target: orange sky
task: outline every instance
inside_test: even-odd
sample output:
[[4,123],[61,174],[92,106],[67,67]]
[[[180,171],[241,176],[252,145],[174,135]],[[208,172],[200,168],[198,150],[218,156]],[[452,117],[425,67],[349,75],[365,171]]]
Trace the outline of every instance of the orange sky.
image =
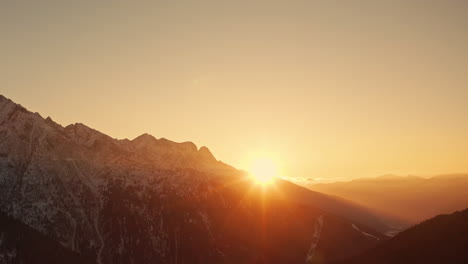
[[133,138],[145,132],[176,141],[189,141],[208,146],[218,158],[239,168],[247,169],[249,161],[257,156],[270,156],[278,162],[284,176],[317,177],[330,179],[380,175],[388,173],[407,174],[430,174],[468,171],[468,1],[400,1],[178,1],[98,1],[12,1],[0,4],[0,53],[0,93],[45,116],[49,115],[62,124],[81,122],[117,138]]

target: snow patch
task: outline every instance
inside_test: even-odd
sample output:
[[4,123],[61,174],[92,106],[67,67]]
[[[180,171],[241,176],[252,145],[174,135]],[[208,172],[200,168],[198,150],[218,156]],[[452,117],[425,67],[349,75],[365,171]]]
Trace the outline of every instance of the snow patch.
[[352,224],[352,227],[356,230],[362,234],[366,236],[371,237],[377,240],[379,240],[381,239],[371,234],[365,232],[361,230],[354,224]]
[[322,215],[318,217],[314,224],[314,231],[311,244],[307,253],[306,260],[305,262],[307,263],[311,263],[316,250],[316,248],[320,239],[320,237],[323,225],[323,215]]
[[389,237],[393,237],[395,236],[400,232],[402,231],[400,230],[391,230],[386,232],[385,231],[385,235]]
[[204,224],[206,228],[211,239],[213,239],[213,234],[211,228],[211,223],[208,214],[206,212],[202,212],[200,211],[198,212],[201,217]]

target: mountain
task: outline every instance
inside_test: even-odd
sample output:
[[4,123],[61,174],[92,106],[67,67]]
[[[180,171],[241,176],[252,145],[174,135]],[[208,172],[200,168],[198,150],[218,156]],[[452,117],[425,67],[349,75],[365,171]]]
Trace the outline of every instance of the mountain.
[[254,184],[245,173],[216,160],[207,147],[198,148],[191,142],[177,143],[145,134],[132,140],[117,140],[79,123],[63,127],[49,117],[45,119],[0,95],[0,211],[12,218],[44,235],[69,250],[100,263],[295,263],[338,260],[360,253],[387,238],[375,229],[384,230],[389,228],[365,208],[279,180],[268,189]]
[[339,263],[347,264],[360,263],[358,264],[379,263],[383,264],[388,263],[416,263],[433,264],[446,263],[457,264],[468,263],[468,209],[448,215],[440,215],[415,226],[399,234],[395,237],[360,255]]
[[299,186],[288,181],[279,180],[276,184],[276,186],[281,192],[280,198],[286,199],[291,202],[312,206],[316,206],[336,215],[340,215],[357,222],[362,223],[380,232],[385,233],[395,231],[395,228],[390,225],[393,223],[394,218],[388,217],[366,207],[364,207],[353,202],[337,196],[332,196],[317,192],[311,190],[301,186]]
[[95,263],[90,259],[79,255],[63,247],[56,242],[25,225],[15,220],[10,218],[3,214],[0,214],[0,263],[4,264],[17,263],[39,263],[62,264],[60,263],[80,264]]
[[395,217],[402,220],[401,223],[405,226],[417,223],[440,214],[451,213],[455,211],[465,209],[468,205],[468,195],[465,194],[468,189],[468,175],[464,174],[453,174],[451,175],[441,175],[430,178],[425,178],[414,176],[403,177],[390,175],[374,178],[366,178],[353,180],[349,182],[338,182],[334,183],[309,185],[308,187],[313,190],[331,195],[340,196],[372,209]]

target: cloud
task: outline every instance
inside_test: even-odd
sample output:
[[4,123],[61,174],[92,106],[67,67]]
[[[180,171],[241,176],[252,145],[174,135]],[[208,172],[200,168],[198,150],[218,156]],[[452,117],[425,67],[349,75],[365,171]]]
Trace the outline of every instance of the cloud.
[[308,182],[312,182],[316,181],[316,179],[309,177],[281,177],[282,179],[293,182],[303,182],[307,183]]

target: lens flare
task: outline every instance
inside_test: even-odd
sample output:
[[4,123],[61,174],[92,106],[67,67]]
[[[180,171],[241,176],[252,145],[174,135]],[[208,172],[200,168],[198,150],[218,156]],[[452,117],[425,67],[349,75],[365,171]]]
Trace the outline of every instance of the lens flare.
[[277,166],[273,160],[272,159],[264,158],[258,158],[253,161],[250,170],[250,174],[251,176],[257,183],[262,184],[268,184],[273,182],[274,180],[278,175],[278,170]]

